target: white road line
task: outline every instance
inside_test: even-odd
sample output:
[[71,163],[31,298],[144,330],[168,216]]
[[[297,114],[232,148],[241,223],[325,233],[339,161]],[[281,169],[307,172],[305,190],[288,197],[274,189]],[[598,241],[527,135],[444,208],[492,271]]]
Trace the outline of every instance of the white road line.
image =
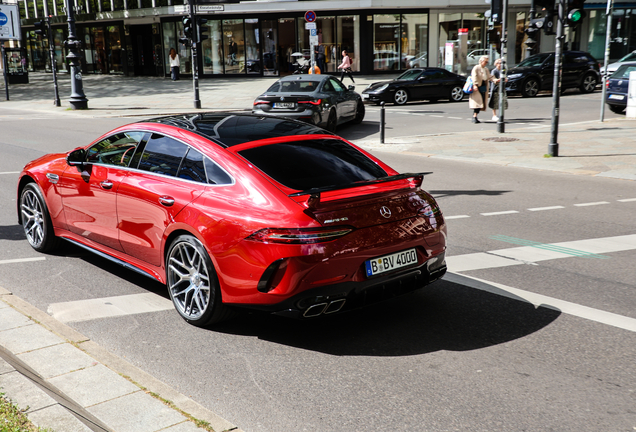
[[554,259],[589,256],[593,259],[593,254],[601,254],[631,250],[636,250],[636,235],[621,236],[600,238],[540,245],[543,247],[526,246],[453,256],[447,256],[446,260],[449,271],[458,272],[503,267],[526,264],[533,264],[537,262]]
[[603,202],[596,202],[584,203],[574,204],[574,206],[581,207],[587,206],[591,206],[609,204],[609,202],[605,202],[605,201]]
[[28,262],[39,261],[44,260],[47,258],[45,257],[35,257],[31,258],[14,259],[6,260],[0,260],[0,265],[3,264],[10,264]]
[[444,216],[444,219],[448,220],[455,219],[468,218],[471,216],[467,215],[457,215],[453,216]]
[[73,322],[93,320],[95,319],[161,311],[173,309],[174,307],[171,301],[153,293],[138,294],[92,299],[51,304],[48,309],[48,313],[61,322]]
[[550,210],[561,209],[566,208],[563,206],[551,206],[547,207],[531,208],[529,208],[526,210],[533,211],[541,211]]
[[0,172],[0,175],[5,174],[18,174],[21,172],[17,172],[17,171],[15,172]]
[[463,120],[463,118],[457,117],[449,117],[447,118],[452,119]]
[[492,212],[488,213],[479,213],[483,216],[492,216],[510,214],[515,214],[520,212],[513,210],[509,210],[511,211]]
[[440,115],[435,115],[431,114],[430,117],[443,118],[445,117]]
[[501,284],[459,274],[449,272],[443,278],[448,281],[513,299],[528,302],[538,308],[539,306],[550,308],[570,315],[589,320],[612,326],[629,331],[636,332],[636,319],[620,315],[547,296],[526,291]]
[[632,202],[636,201],[636,198],[631,198],[629,199],[625,199],[617,200],[620,202]]

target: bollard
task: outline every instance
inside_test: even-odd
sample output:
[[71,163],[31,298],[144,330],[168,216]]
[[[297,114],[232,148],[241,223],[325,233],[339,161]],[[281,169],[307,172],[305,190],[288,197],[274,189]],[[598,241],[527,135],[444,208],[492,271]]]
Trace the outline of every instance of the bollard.
[[381,102],[380,121],[380,143],[384,145],[385,139],[385,102]]

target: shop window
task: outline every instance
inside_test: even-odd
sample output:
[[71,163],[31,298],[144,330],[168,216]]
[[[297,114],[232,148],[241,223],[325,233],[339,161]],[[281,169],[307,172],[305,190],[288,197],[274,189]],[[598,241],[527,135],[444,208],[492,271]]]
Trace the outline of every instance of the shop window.
[[400,52],[400,24],[399,15],[374,15],[374,51],[373,70],[378,71],[399,70],[403,68]]
[[[321,71],[331,72],[335,72],[337,66],[332,60],[333,49],[336,44],[335,25],[335,17],[318,17],[316,20],[316,33],[317,45],[314,46],[314,59],[315,63]],[[305,21],[301,19],[297,20],[298,32],[298,43],[300,51],[305,59],[311,59],[310,30],[305,30]]]
[[208,35],[208,39],[202,42],[203,74],[223,74],[224,58],[225,58],[224,54],[223,39],[221,29],[221,21],[217,20],[210,20],[205,24],[208,28],[207,35]]
[[261,72],[260,37],[259,32],[259,24],[258,19],[245,19],[245,55],[246,59],[245,64],[245,72],[252,74],[260,74]]
[[[281,73],[287,74],[291,74],[297,66],[298,53],[300,52],[297,43],[295,18],[282,18],[278,20],[278,28],[279,44],[281,51],[281,56],[284,60],[281,66]],[[304,61],[304,57],[301,52],[300,58]]]
[[331,62],[334,67],[334,71],[338,72],[337,66],[342,62],[342,51],[346,50],[351,60],[351,65],[352,71],[356,72],[360,71],[360,45],[359,41],[360,29],[360,22],[358,16],[342,16],[337,18],[337,44],[331,48]]
[[245,42],[242,19],[233,19],[231,20],[223,20],[223,35],[225,55],[225,69],[226,73],[245,73]]
[[263,49],[262,62],[262,66],[263,74],[267,76],[277,76],[279,72],[278,40],[278,29],[276,20],[262,20],[263,37],[263,41],[262,45]]
[[404,58],[404,66],[406,69],[416,67],[424,67],[428,66],[428,14],[409,14],[407,15],[402,15],[401,32],[401,53]]

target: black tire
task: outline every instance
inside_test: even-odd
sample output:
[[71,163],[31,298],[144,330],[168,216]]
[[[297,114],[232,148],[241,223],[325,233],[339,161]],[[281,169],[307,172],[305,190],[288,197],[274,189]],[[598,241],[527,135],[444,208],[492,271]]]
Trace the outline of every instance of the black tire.
[[540,85],[539,81],[535,78],[528,78],[523,84],[521,89],[521,93],[522,97],[535,97],[538,93],[540,89]]
[[358,101],[356,110],[356,114],[353,120],[352,121],[353,124],[360,124],[363,120],[365,116],[365,107],[363,102],[362,101]]
[[582,94],[583,93],[592,93],[595,89],[598,82],[598,77],[593,74],[586,74],[583,78],[581,84],[579,88]]
[[617,114],[621,114],[624,112],[625,108],[625,107],[614,105],[608,105],[609,109],[613,112]]
[[23,189],[20,195],[20,207],[22,226],[28,241],[33,248],[38,251],[44,253],[52,251],[59,246],[60,239],[55,236],[50,216],[40,188],[34,183],[28,183]]
[[334,109],[332,109],[329,114],[326,127],[327,130],[335,133],[337,129],[337,117],[336,113]]
[[393,98],[395,104],[398,105],[404,105],[408,102],[409,98],[408,90],[400,88],[396,90],[396,91]]
[[193,235],[181,235],[172,242],[166,256],[166,285],[176,310],[186,322],[198,327],[203,327],[220,322],[230,317],[233,313],[223,304],[216,272],[209,256],[203,245]]
[[464,96],[463,87],[461,86],[455,86],[451,89],[449,98],[451,102],[458,102],[462,101]]

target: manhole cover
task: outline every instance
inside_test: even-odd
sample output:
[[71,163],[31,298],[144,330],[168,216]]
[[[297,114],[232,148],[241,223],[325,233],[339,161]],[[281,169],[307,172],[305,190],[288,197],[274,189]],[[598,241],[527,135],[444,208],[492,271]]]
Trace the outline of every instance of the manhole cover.
[[498,142],[510,142],[517,141],[520,139],[508,137],[489,137],[487,138],[486,138],[481,139],[485,141]]

